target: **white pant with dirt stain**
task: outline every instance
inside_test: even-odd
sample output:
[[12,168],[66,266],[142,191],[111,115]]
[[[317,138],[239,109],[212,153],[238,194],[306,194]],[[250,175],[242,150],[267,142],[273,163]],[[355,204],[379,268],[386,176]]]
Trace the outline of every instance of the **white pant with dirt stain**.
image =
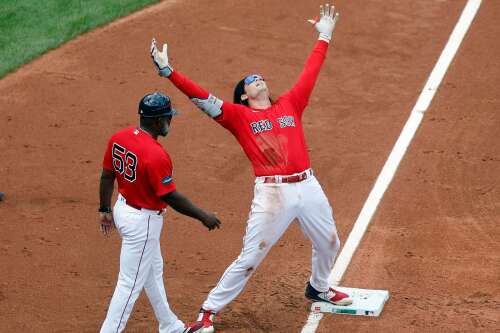
[[113,214],[116,227],[122,239],[120,258],[120,270],[116,287],[104,322],[101,329],[100,333],[115,333],[122,332],[132,311],[135,302],[144,287],[158,321],[160,333],[178,333],[184,331],[184,325],[170,309],[167,299],[163,281],[163,260],[160,248],[160,236],[163,224],[163,216],[154,211],[144,209],[138,210],[127,205],[124,198],[120,195],[114,207]]
[[278,241],[293,220],[297,218],[303,233],[312,241],[312,273],[309,281],[315,289],[322,292],[329,289],[328,281],[340,244],[330,204],[319,183],[310,170],[307,171],[312,175],[305,180],[295,183],[264,183],[264,177],[257,177],[255,182],[254,197],[249,215],[247,227],[243,242],[243,249],[237,259],[228,267],[216,286],[212,289],[202,307],[203,309],[218,312],[241,292],[252,274],[268,253],[273,245]]

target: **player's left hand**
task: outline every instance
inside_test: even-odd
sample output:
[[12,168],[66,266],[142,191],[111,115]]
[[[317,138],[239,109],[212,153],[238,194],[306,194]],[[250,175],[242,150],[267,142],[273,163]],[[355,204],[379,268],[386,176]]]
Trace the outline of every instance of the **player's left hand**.
[[111,234],[113,227],[114,229],[114,224],[113,217],[112,213],[105,213],[99,212],[98,222],[100,225],[101,232],[106,236],[109,237]]
[[166,77],[170,76],[174,69],[170,66],[168,56],[167,50],[168,50],[167,44],[163,44],[163,48],[161,52],[158,50],[156,40],[157,39],[153,38],[151,44],[150,51],[153,62],[157,68],[160,76]]
[[315,20],[311,19],[307,21],[314,25],[316,29],[319,33],[319,38],[329,42],[332,38],[336,23],[339,17],[339,13],[335,11],[335,7],[328,4],[324,6],[320,6],[320,16],[319,20]]

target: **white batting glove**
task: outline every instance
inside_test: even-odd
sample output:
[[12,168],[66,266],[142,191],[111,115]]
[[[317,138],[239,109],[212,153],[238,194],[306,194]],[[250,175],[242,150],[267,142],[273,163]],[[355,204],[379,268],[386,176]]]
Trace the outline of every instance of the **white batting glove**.
[[329,42],[332,38],[336,23],[339,17],[339,12],[335,13],[335,7],[328,4],[324,6],[326,7],[320,6],[320,15],[319,20],[313,20],[311,19],[307,21],[314,25],[316,29],[319,33],[319,39]]
[[163,50],[160,52],[157,47],[156,40],[157,39],[153,38],[151,44],[150,50],[152,59],[154,63],[158,70],[159,75],[163,77],[168,77],[172,74],[173,70],[169,63],[168,59],[167,48],[167,44],[163,44]]

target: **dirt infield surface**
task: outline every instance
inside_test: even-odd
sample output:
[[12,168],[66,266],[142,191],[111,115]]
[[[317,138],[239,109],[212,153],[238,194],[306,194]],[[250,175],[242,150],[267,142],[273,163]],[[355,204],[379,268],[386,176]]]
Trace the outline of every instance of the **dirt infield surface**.
[[[239,253],[252,194],[253,178],[249,162],[231,135],[201,113],[166,80],[157,77],[147,53],[151,36],[167,42],[174,66],[222,98],[230,99],[234,83],[247,73],[262,72],[276,96],[289,87],[296,78],[317,36],[304,20],[316,14],[318,4],[303,0],[286,3],[275,1],[167,1],[77,39],[31,63],[0,81],[0,190],[8,194],[0,206],[0,332],[98,332],[115,285],[118,268],[119,239],[116,233],[110,240],[100,235],[96,219],[100,165],[107,138],[117,129],[137,123],[136,104],[147,91],[161,90],[170,94],[181,116],[175,118],[171,135],[161,141],[173,158],[178,189],[203,207],[217,212],[224,224],[220,231],[208,233],[197,223],[171,211],[167,216],[161,243],[165,261],[165,281],[170,304],[181,319],[191,322],[210,288]],[[500,171],[500,91],[499,1],[485,0],[389,189],[362,244],[344,278],[345,286],[389,290],[392,296],[380,318],[326,316],[317,332],[500,332],[500,187],[498,182]],[[303,120],[313,167],[333,205],[341,240],[344,241],[464,6],[462,0],[382,1],[337,1],[341,16],[335,38]],[[310,265],[310,244],[294,224],[255,273],[243,293],[216,317],[217,332],[299,332],[307,317],[309,304],[302,296]],[[141,296],[128,323],[127,332],[155,332],[157,322],[146,298]]]

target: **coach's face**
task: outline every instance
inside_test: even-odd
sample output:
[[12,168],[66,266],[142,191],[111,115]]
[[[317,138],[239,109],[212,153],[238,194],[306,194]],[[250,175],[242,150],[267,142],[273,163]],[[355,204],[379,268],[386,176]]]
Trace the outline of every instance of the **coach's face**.
[[158,118],[158,127],[159,135],[163,136],[163,137],[167,136],[168,133],[170,128],[170,125],[172,117],[170,116],[165,116],[167,117],[162,117]]

